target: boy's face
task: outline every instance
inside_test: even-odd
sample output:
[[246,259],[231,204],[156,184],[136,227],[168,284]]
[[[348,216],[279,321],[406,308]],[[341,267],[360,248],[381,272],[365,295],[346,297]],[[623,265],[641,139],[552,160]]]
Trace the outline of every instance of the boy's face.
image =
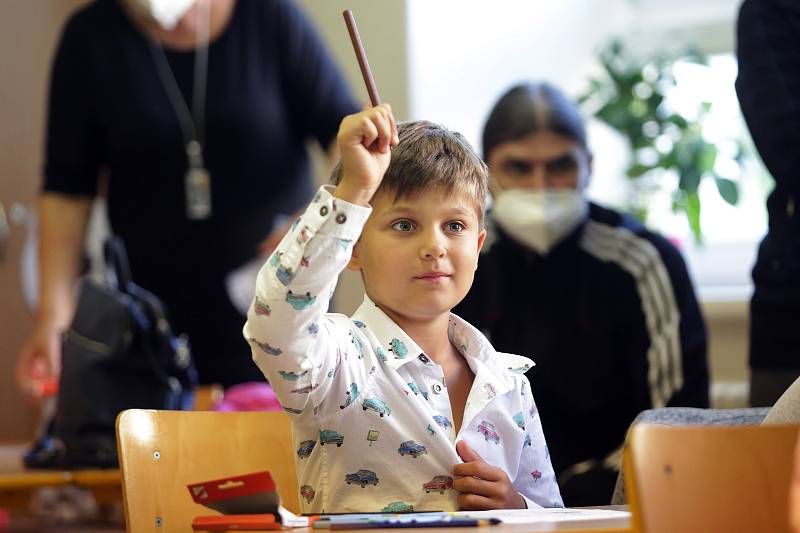
[[362,271],[366,291],[370,298],[395,320],[399,318],[413,321],[430,320],[449,312],[467,293],[471,285],[486,232],[480,226],[475,201],[466,194],[456,191],[431,190],[422,192],[412,198],[399,199],[394,203],[394,193],[382,191],[374,196],[371,203],[373,210],[354,249],[349,268]]

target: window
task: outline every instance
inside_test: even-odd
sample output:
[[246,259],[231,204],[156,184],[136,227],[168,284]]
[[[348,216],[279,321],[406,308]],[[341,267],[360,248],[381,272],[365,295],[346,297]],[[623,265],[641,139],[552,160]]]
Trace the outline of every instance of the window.
[[[758,243],[767,230],[766,198],[772,187],[772,180],[756,155],[740,110],[734,86],[737,70],[736,59],[732,53],[710,55],[707,66],[677,62],[674,68],[677,86],[670,94],[668,99],[671,106],[685,116],[692,119],[702,101],[712,102],[712,106],[703,126],[703,137],[719,146],[720,153],[714,169],[725,177],[736,180],[739,186],[739,201],[737,206],[728,205],[719,195],[713,180],[702,180],[699,191],[702,205],[701,220],[705,242],[703,246],[695,245],[684,214],[672,212],[670,191],[674,190],[678,177],[674,174],[665,174],[662,178],[663,192],[654,196],[649,208],[648,225],[665,235],[678,245],[686,258],[702,300],[740,300],[748,298],[752,288],[750,272],[755,259]],[[602,124],[592,123],[589,131],[592,151],[596,154],[596,166],[590,196],[600,202],[617,206],[623,206],[627,187],[623,178],[627,148],[617,135]],[[745,146],[741,174],[734,160],[737,145],[730,140],[739,138]]]

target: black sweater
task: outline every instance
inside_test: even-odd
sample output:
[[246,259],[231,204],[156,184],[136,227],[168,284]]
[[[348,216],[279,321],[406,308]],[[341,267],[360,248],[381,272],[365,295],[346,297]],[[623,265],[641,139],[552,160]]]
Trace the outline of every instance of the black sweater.
[[498,231],[496,241],[481,255],[474,285],[464,302],[453,311],[487,333],[496,349],[531,357],[537,365],[528,372],[556,473],[585,459],[602,458],[622,444],[629,424],[641,410],[662,405],[708,407],[708,379],[706,330],[685,265],[678,251],[667,240],[651,232],[627,216],[590,203],[589,218],[544,258]]
[[752,367],[771,368],[778,367],[800,369],[800,252],[800,4],[795,0],[747,0],[741,5],[737,30],[737,50],[739,69],[736,88],[742,110],[758,152],[775,180],[775,187],[767,202],[770,229],[761,244],[753,271],[754,293],[751,304],[750,363]]
[[[289,0],[237,0],[228,28],[209,46],[204,157],[211,176],[212,215],[208,220],[188,221],[185,206],[186,151],[180,126],[146,40],[123,13],[118,0],[99,0],[77,12],[66,25],[53,66],[49,106],[44,191],[87,196],[96,194],[99,170],[108,169],[108,208],[113,231],[125,238],[135,282],[164,299],[178,331],[190,333],[202,381],[229,384],[263,377],[252,362],[249,348],[241,337],[243,319],[229,303],[224,286],[225,274],[257,255],[258,243],[270,233],[276,215],[293,213],[310,200],[314,189],[305,143],[312,138],[327,147],[334,138],[343,115],[359,110],[343,79],[307,18]],[[191,109],[193,84],[194,52],[165,51],[184,99]]]

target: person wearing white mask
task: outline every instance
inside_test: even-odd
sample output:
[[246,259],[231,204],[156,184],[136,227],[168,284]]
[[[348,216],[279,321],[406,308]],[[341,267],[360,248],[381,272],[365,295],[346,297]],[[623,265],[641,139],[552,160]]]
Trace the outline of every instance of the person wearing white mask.
[[[258,255],[261,242],[283,226],[281,218],[294,213],[313,196],[312,170],[305,146],[310,139],[331,148],[341,119],[359,108],[317,32],[295,2],[288,0],[97,0],[81,7],[67,21],[52,65],[43,184],[39,203],[40,299],[33,331],[18,354],[17,381],[25,395],[36,396],[36,383],[59,376],[61,333],[69,324],[75,305],[74,283],[79,274],[89,209],[94,197],[105,188],[111,229],[125,240],[134,280],[165,302],[174,330],[188,333],[201,383],[234,384],[264,380],[240,334],[243,318],[227,296],[225,276]],[[106,187],[99,187],[100,176],[106,177]]]
[[489,115],[483,131],[483,156],[492,174],[493,205],[489,214],[490,229],[471,291],[454,312],[484,331],[499,350],[530,356],[537,364],[527,371],[538,405],[555,470],[566,506],[609,504],[616,477],[615,459],[631,420],[643,409],[666,406],[709,407],[706,329],[685,264],[678,250],[663,237],[643,227],[631,217],[589,201],[584,194],[591,175],[592,157],[587,146],[584,122],[576,105],[549,83],[527,83],[513,87],[500,98]]

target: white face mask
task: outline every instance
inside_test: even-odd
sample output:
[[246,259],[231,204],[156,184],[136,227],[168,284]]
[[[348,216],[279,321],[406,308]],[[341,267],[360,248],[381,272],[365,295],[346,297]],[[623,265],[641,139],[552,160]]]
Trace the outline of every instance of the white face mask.
[[170,30],[174,28],[178,22],[191,8],[194,4],[196,0],[136,0],[139,5],[155,20],[166,30]]
[[547,190],[527,189],[510,189],[501,191],[495,198],[492,213],[493,217],[504,231],[516,240],[532,248],[540,254],[545,255],[559,242],[576,228],[580,222],[584,220],[588,212],[588,202],[579,191],[572,189],[551,189]]

